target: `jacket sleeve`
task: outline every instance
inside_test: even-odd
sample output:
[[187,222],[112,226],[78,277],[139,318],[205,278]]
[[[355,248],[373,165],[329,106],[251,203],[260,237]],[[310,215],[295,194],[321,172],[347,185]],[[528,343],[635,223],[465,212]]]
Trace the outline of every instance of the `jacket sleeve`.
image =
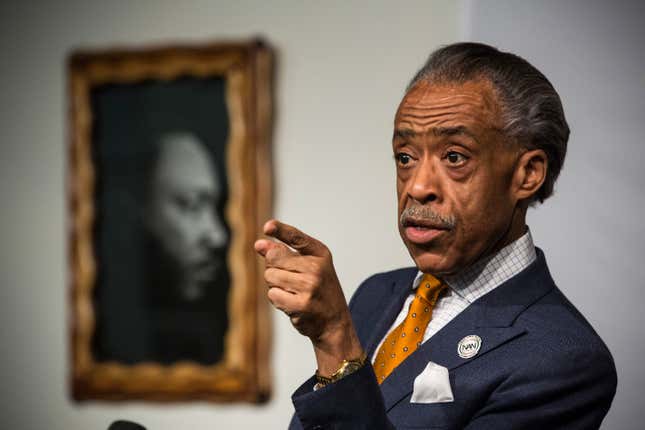
[[[395,428],[388,419],[385,410],[384,402],[370,361],[356,372],[318,390],[313,390],[316,380],[313,376],[299,387],[292,396],[295,412],[289,428],[293,430],[300,429],[365,429],[382,430]],[[362,283],[356,291],[349,304],[350,311],[354,312],[357,302],[360,302],[360,297],[368,287],[379,275],[375,275]]]
[[316,391],[312,390],[316,380],[312,377],[297,389],[292,398],[296,413],[289,429],[347,429],[372,429],[377,430],[394,428],[387,418],[382,397],[371,365],[369,363],[356,372]]

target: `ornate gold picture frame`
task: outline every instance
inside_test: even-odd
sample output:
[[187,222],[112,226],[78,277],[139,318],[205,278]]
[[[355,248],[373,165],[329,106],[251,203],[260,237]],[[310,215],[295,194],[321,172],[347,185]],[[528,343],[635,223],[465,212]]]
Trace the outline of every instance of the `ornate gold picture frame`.
[[[68,176],[70,292],[70,386],[73,399],[186,401],[191,400],[266,402],[271,390],[269,363],[271,328],[260,261],[253,250],[254,240],[261,235],[261,224],[270,217],[272,199],[271,140],[273,54],[266,44],[255,40],[251,42],[74,52],[68,60],[69,122],[69,172]],[[182,246],[181,228],[195,231],[198,223],[207,224],[204,237]],[[206,189],[191,189],[187,197],[179,194],[178,188],[202,181]],[[162,259],[152,260],[147,245],[153,254],[163,254]],[[180,227],[171,224],[176,221],[185,223]],[[187,256],[198,255],[193,262]]]

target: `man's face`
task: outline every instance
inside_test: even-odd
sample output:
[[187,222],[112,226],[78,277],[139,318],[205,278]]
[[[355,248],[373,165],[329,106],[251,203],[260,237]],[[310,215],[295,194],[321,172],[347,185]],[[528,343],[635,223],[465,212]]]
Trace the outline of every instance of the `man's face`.
[[511,190],[514,167],[519,155],[517,146],[506,141],[501,131],[501,111],[491,84],[486,81],[474,81],[461,84],[432,84],[421,82],[411,89],[401,103],[396,115],[393,148],[397,166],[397,190],[400,234],[416,264],[421,271],[439,275],[452,274],[466,267],[496,248],[509,229],[516,202]]
[[226,244],[226,232],[216,212],[216,204],[220,193],[218,180],[214,173],[209,155],[199,140],[189,134],[172,134],[162,140],[159,158],[151,180],[151,194],[147,213],[149,229],[163,248],[164,252],[173,259],[180,271],[185,288],[195,290],[184,292],[189,295],[201,294],[196,285],[213,280],[222,262],[213,257],[215,252]]

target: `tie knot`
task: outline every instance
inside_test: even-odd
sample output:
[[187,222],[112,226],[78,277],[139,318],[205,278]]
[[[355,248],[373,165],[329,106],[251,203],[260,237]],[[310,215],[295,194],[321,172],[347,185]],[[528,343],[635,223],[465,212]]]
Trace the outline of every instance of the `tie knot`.
[[440,294],[447,285],[435,277],[429,274],[424,274],[421,280],[417,289],[417,294],[434,306]]

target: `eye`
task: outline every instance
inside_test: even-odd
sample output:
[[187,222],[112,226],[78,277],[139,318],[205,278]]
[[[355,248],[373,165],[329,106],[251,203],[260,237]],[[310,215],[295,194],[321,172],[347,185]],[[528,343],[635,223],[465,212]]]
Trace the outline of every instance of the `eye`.
[[458,166],[464,164],[468,159],[466,156],[458,152],[452,151],[451,151],[446,154],[446,158],[450,164],[454,166]]
[[182,195],[178,195],[174,197],[174,202],[176,206],[181,212],[186,213],[193,213],[197,212],[198,207],[198,203],[197,199],[192,198],[188,196]]
[[408,154],[401,152],[396,154],[395,153],[395,158],[398,164],[404,166],[408,164],[412,159],[412,157]]
[[187,215],[195,216],[207,209],[213,203],[211,198],[207,195],[197,194],[176,194],[173,199],[174,203],[178,210]]

